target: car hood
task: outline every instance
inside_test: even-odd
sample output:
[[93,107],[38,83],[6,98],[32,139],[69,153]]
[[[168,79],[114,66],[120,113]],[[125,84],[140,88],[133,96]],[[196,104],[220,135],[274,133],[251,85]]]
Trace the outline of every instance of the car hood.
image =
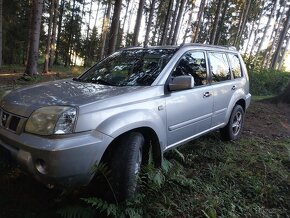
[[15,90],[8,94],[4,98],[1,102],[1,106],[3,109],[15,114],[26,117],[30,116],[33,111],[37,109],[45,106],[58,105],[64,105],[79,106],[106,99],[120,95],[133,92],[141,89],[145,89],[146,87],[127,87],[108,86],[96,84],[73,81],[72,79],[68,79],[64,80],[56,81],[51,82],[43,83]]

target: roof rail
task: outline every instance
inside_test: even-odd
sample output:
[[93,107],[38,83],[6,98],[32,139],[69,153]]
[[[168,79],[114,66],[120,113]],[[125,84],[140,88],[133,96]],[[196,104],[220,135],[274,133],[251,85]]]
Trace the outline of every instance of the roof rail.
[[230,46],[224,45],[226,46],[218,45],[205,44],[197,43],[183,43],[178,47],[182,48],[180,47],[193,46],[198,46],[205,47],[218,48],[232,50],[237,51],[236,47],[232,46]]

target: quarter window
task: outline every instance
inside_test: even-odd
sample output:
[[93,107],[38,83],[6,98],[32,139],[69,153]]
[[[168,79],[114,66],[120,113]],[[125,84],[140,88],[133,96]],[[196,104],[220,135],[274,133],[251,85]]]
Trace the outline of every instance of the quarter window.
[[207,73],[205,57],[204,53],[200,51],[195,51],[193,52],[187,52],[187,53],[183,55],[178,64],[174,70],[172,74],[172,78],[173,77],[184,75],[190,75],[194,78],[195,84],[195,86],[207,85]]
[[231,80],[231,76],[230,69],[227,59],[226,55],[227,54],[223,53],[210,52],[209,54],[210,66],[210,70],[212,79],[212,83],[220,82],[228,80]]
[[242,76],[242,72],[239,58],[237,58],[239,57],[233,54],[228,54],[229,59],[231,67],[231,69],[233,73],[234,78],[241,78]]

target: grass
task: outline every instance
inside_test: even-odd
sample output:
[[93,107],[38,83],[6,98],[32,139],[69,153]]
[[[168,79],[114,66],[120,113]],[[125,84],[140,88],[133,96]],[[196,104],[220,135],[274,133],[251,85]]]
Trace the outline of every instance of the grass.
[[[128,202],[113,206],[105,203],[98,199],[90,198],[86,200],[93,207],[85,209],[86,213],[90,210],[90,217],[94,217],[102,211],[116,212],[116,217],[128,216],[129,217],[208,217],[212,218],[219,217],[285,217],[289,216],[290,208],[290,200],[289,193],[290,185],[289,178],[290,162],[287,147],[290,148],[290,139],[276,140],[275,141],[258,137],[242,137],[239,141],[233,142],[220,142],[218,133],[212,133],[188,144],[178,150],[168,152],[165,156],[166,160],[167,170],[157,170],[148,182],[150,184],[141,187],[141,193],[134,199]],[[71,206],[61,212],[63,217],[73,212],[81,216],[81,210],[73,211]],[[158,182],[152,181],[157,178]]]

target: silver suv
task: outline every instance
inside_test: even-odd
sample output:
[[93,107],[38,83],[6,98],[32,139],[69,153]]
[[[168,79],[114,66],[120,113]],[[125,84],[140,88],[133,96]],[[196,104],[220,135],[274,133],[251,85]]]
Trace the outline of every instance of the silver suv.
[[111,175],[110,185],[114,190],[114,194],[117,198],[122,199],[132,196],[136,188],[136,178],[140,170],[141,164],[147,164],[150,150],[155,164],[160,165],[164,152],[214,130],[220,130],[222,140],[234,140],[240,137],[243,126],[245,112],[250,103],[249,82],[246,67],[239,53],[233,48],[195,44],[186,44],[178,47],[170,46],[142,48],[138,47],[123,49],[102,60],[77,78],[44,83],[15,90],[3,97],[0,103],[0,146],[22,166],[38,180],[46,184],[71,186],[88,184],[94,176],[94,166],[104,162],[108,167]]

